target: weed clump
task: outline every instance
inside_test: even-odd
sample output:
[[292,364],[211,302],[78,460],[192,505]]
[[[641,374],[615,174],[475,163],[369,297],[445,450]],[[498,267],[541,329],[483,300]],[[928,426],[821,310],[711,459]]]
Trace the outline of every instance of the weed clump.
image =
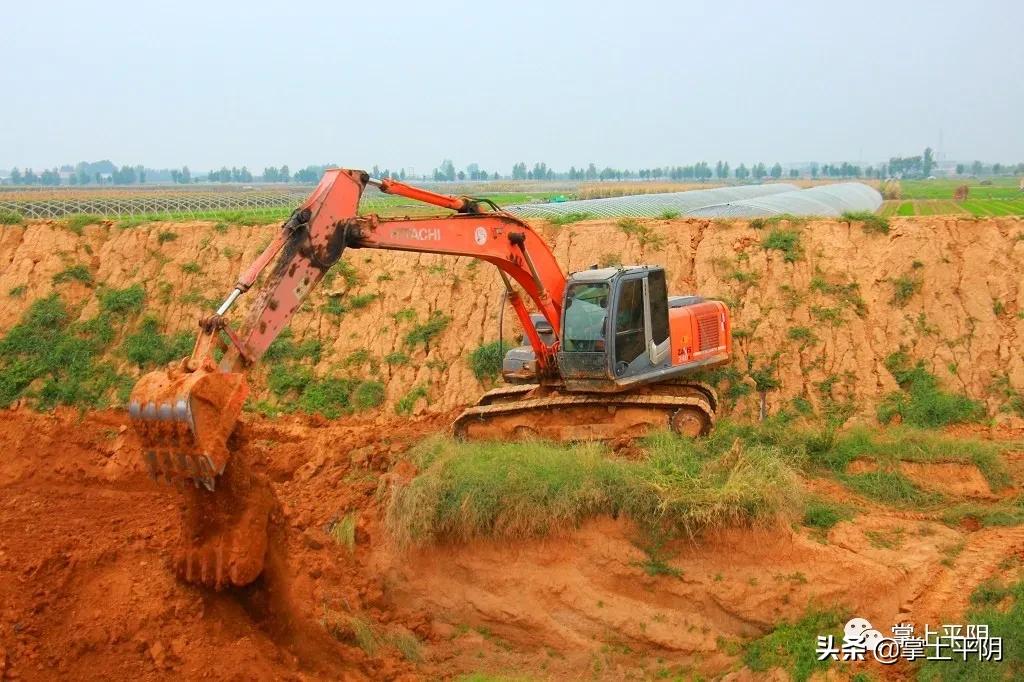
[[890,225],[887,218],[869,211],[860,211],[856,212],[843,212],[842,218],[851,222],[861,222],[863,230],[868,233],[887,234],[890,232]]
[[451,317],[438,310],[436,310],[431,313],[426,321],[420,324],[415,325],[406,335],[404,339],[405,345],[413,347],[419,345],[427,346],[430,341],[446,329],[451,321]]
[[923,359],[912,364],[905,351],[899,351],[886,358],[885,365],[902,389],[889,394],[878,407],[877,417],[881,423],[889,423],[898,417],[904,423],[920,427],[935,428],[957,423],[977,422],[985,416],[984,405],[966,396],[944,392],[939,388],[937,378],[925,369]]
[[0,209],[0,225],[20,225],[24,223],[24,217],[18,212],[6,209]]
[[85,265],[77,264],[66,268],[52,277],[52,283],[58,284],[76,281],[91,287],[95,283],[91,272]]
[[615,223],[619,229],[626,235],[635,237],[642,248],[649,246],[657,250],[664,246],[664,237],[655,233],[648,225],[643,224],[632,218],[622,218]]
[[792,263],[797,261],[803,256],[803,248],[800,241],[800,232],[790,229],[776,228],[769,232],[762,240],[762,248],[766,250],[779,250],[783,255],[784,262]]
[[472,351],[469,358],[469,363],[477,380],[482,382],[496,380],[501,372],[505,351],[515,345],[505,341],[496,341],[483,344]]

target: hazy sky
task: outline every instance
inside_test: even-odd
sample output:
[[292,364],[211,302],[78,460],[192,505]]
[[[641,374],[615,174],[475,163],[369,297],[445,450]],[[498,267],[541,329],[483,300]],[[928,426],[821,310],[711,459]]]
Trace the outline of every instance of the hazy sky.
[[167,167],[187,164],[194,170],[245,164],[253,171],[287,162],[292,168],[331,161],[349,167],[410,167],[426,173],[446,158],[508,173],[513,162],[542,160],[559,169],[590,162],[628,168],[721,159],[732,161],[868,160],[938,147],[941,128],[946,158],[1024,162],[1024,2],[1013,0],[978,2],[637,2],[273,2],[76,2],[4,2],[4,64],[0,69],[0,168],[35,167],[110,157],[115,163]]

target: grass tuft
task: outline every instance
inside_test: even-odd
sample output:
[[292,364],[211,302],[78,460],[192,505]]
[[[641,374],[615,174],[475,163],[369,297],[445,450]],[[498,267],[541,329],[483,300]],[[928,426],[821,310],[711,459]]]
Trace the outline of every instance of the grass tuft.
[[766,250],[777,250],[782,252],[784,261],[790,263],[795,262],[801,258],[803,254],[803,248],[800,241],[800,234],[797,230],[777,228],[769,232],[762,240],[762,248]]
[[861,222],[863,230],[868,233],[887,234],[890,232],[890,224],[886,217],[867,211],[860,211],[858,212],[844,212],[841,217],[848,221],[855,222]]
[[783,668],[794,682],[805,682],[814,674],[825,670],[829,665],[829,660],[819,661],[816,652],[816,642],[819,635],[836,634],[838,641],[842,640],[841,628],[846,615],[834,610],[810,610],[796,622],[784,622],[778,625],[768,634],[745,645],[743,661],[754,672],[765,673],[775,668]]
[[778,449],[760,445],[745,447],[738,442],[712,459],[705,456],[707,445],[665,434],[657,434],[645,441],[646,458],[636,461],[613,459],[598,445],[567,446],[541,442],[517,443],[461,443],[437,437],[421,443],[411,454],[420,473],[413,481],[391,489],[386,519],[401,544],[414,544],[444,537],[467,539],[480,536],[503,537],[530,537],[576,526],[585,518],[598,514],[627,514],[643,528],[663,528],[674,534],[691,535],[707,528],[765,521],[796,509],[798,493],[792,469]]

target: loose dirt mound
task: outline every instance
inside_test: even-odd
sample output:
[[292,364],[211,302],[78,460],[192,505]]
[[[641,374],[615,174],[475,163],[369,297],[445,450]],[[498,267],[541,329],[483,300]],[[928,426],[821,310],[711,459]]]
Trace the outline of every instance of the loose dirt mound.
[[[518,672],[540,677],[647,677],[663,669],[721,674],[737,667],[737,642],[764,633],[780,620],[798,618],[809,605],[836,606],[884,624],[906,618],[920,623],[963,612],[971,587],[997,572],[1003,560],[1024,553],[1024,533],[1018,529],[956,530],[916,514],[875,508],[831,529],[824,544],[807,531],[788,528],[738,529],[662,548],[663,564],[652,576],[636,532],[626,520],[594,519],[575,532],[516,544],[482,541],[399,552],[380,524],[379,491],[388,485],[397,458],[424,435],[440,430],[450,415],[378,425],[368,420],[318,421],[246,419],[232,446],[270,479],[278,503],[266,576],[245,591],[214,593],[176,582],[168,560],[176,544],[177,490],[148,481],[121,414],[61,411],[54,415],[0,411],[0,438],[6,445],[0,468],[0,655],[12,676],[41,680],[59,675],[87,679],[117,677],[402,679],[443,677],[476,670]],[[338,530],[342,519],[352,519],[351,536]]]
[[[610,262],[663,264],[669,272],[671,293],[697,293],[724,298],[733,310],[738,367],[743,372],[776,364],[780,388],[766,394],[770,411],[797,396],[818,407],[824,381],[836,399],[851,398],[866,412],[896,385],[883,360],[902,346],[912,359],[923,359],[946,387],[987,400],[993,413],[1002,401],[992,382],[1004,376],[1011,391],[1024,389],[1024,358],[1015,350],[1023,337],[1024,221],[1014,218],[984,219],[894,218],[889,235],[866,233],[859,224],[827,219],[793,227],[801,237],[791,254],[761,246],[773,226],[755,230],[745,223],[681,220],[645,222],[646,228],[629,236],[612,221],[594,221],[559,227],[540,225],[561,263],[570,271]],[[447,411],[475,400],[485,388],[474,376],[466,359],[480,343],[497,339],[501,282],[491,267],[463,258],[351,250],[345,254],[344,272],[316,294],[292,324],[297,340],[316,338],[324,344],[316,372],[379,378],[386,386],[385,412],[416,387],[424,388],[428,397],[412,398],[414,411]],[[33,301],[57,288],[70,301],[85,301],[83,319],[97,313],[96,290],[76,281],[55,284],[52,277],[71,265],[85,265],[98,285],[118,288],[141,282],[146,288],[145,313],[156,315],[165,331],[192,330],[199,313],[218,304],[239,272],[271,237],[272,227],[217,227],[208,223],[162,223],[133,228],[86,226],[81,236],[49,223],[0,231],[0,289],[0,333],[14,324]],[[432,311],[451,316],[451,323],[424,344],[405,341],[414,326],[427,322]],[[756,395],[739,404],[740,411],[756,411]],[[517,328],[513,315],[506,310],[506,337]]]

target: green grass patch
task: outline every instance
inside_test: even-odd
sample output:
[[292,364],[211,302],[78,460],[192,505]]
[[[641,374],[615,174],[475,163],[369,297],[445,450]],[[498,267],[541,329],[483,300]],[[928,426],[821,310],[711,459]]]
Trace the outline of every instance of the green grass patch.
[[8,292],[8,296],[12,298],[24,298],[27,292],[27,285],[18,285],[11,288]]
[[137,330],[125,337],[121,349],[122,354],[131,362],[142,369],[153,369],[184,358],[190,354],[195,343],[196,337],[195,333],[183,331],[170,335],[161,332],[159,320],[148,316],[143,318]]
[[479,346],[472,351],[469,357],[469,363],[475,377],[482,382],[495,380],[500,376],[505,352],[515,345],[509,342],[493,341]]
[[104,287],[99,290],[98,295],[101,311],[121,316],[135,315],[142,311],[145,300],[145,290],[141,284],[135,284],[122,289]]
[[779,250],[783,255],[783,261],[791,263],[795,262],[801,258],[803,254],[803,248],[801,244],[800,235],[798,231],[790,229],[777,228],[770,231],[762,240],[761,244],[763,249],[768,250]]
[[75,316],[56,293],[33,303],[18,322],[0,340],[0,405],[7,405],[19,398],[26,398],[39,408],[47,409],[57,405],[70,405],[82,408],[101,408],[110,404],[111,394],[116,393],[117,399],[126,399],[130,381],[117,373],[113,366],[100,358],[115,336],[111,314],[104,313],[84,322],[73,322]]
[[64,218],[62,222],[68,229],[78,235],[81,235],[85,226],[99,223],[101,219],[99,216],[87,214],[74,214]]
[[826,532],[842,521],[849,520],[854,517],[855,511],[849,507],[823,498],[815,497],[809,497],[806,501],[802,521],[803,525],[819,531]]
[[410,364],[410,359],[409,355],[403,352],[397,351],[388,354],[384,356],[383,361],[390,366],[401,366]]
[[328,527],[328,533],[336,542],[352,552],[355,546],[355,535],[358,519],[358,512],[351,512],[338,519],[334,520]]
[[925,682],[950,682],[954,681],[991,682],[1024,678],[1024,580],[1008,583],[988,581],[981,584],[972,594],[970,599],[972,606],[957,623],[983,623],[989,626],[991,637],[1002,637],[1002,660],[985,662],[976,660],[962,660],[963,656],[952,652],[947,646],[940,652],[942,656],[954,659],[925,661],[918,670],[918,680]]
[[411,455],[420,473],[414,480],[390,490],[386,522],[401,544],[416,544],[439,538],[530,537],[577,526],[583,519],[597,514],[628,515],[642,528],[689,536],[706,528],[757,523],[797,510],[799,490],[791,467],[779,449],[759,445],[726,449],[718,458],[705,456],[715,446],[660,433],[645,440],[646,457],[638,460],[616,460],[602,447],[592,444],[579,446],[559,445],[544,442],[512,443],[488,442],[462,443],[440,438],[429,439],[414,448]]
[[421,399],[428,397],[428,390],[426,386],[421,385],[415,387],[398,400],[395,405],[395,413],[401,416],[410,416],[417,402]]
[[163,244],[172,241],[176,240],[178,237],[177,233],[173,231],[168,229],[158,231],[157,240],[159,244]]
[[863,230],[868,233],[887,234],[890,232],[890,224],[886,217],[867,211],[861,211],[859,212],[844,212],[841,217],[847,221],[856,222],[861,222]]
[[797,621],[780,623],[768,634],[744,645],[743,661],[753,672],[766,673],[775,668],[783,668],[794,682],[806,682],[814,673],[822,673],[830,664],[830,660],[819,661],[815,650],[818,635],[835,635],[837,641],[842,641],[842,626],[846,619],[846,615],[836,610],[817,610],[811,609]]
[[921,490],[899,471],[887,471],[881,470],[852,474],[842,474],[838,477],[848,488],[865,497],[890,505],[899,506],[921,505],[938,501],[938,496]]
[[374,380],[367,380],[359,384],[352,393],[352,405],[356,411],[378,408],[384,402],[385,396],[385,387],[382,382]]
[[432,340],[446,329],[451,321],[451,317],[437,310],[431,312],[426,321],[416,325],[408,332],[404,338],[405,345],[412,347],[419,345],[427,346]]
[[82,264],[70,266],[52,276],[52,282],[55,284],[61,284],[76,281],[89,286],[93,286],[94,282],[94,278],[88,267]]
[[902,389],[888,395],[879,406],[877,416],[880,422],[889,423],[898,417],[903,423],[920,427],[936,428],[951,424],[977,422],[985,417],[985,408],[983,404],[964,395],[945,392],[940,389],[937,378],[925,369],[923,359],[913,363],[904,351],[897,351],[886,358],[885,365]]
[[661,249],[664,245],[665,241],[663,236],[656,234],[651,227],[632,218],[622,218],[616,222],[616,225],[625,235],[635,237],[642,249],[650,246],[654,249]]
[[10,226],[23,224],[25,220],[23,216],[18,212],[7,209],[0,209],[0,225],[6,225]]

